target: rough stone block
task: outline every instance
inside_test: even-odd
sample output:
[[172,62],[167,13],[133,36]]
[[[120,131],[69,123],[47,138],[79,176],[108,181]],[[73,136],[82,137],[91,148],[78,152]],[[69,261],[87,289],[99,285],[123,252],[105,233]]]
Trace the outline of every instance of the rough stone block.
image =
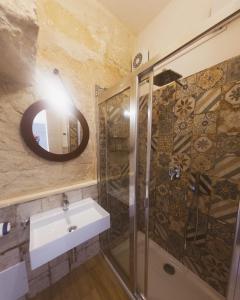
[[36,55],[36,45],[38,34],[38,27],[35,9],[35,0],[0,0],[0,58],[1,56],[0,65],[0,74],[1,78],[7,81],[14,81],[20,83],[30,83],[30,78],[32,78]]

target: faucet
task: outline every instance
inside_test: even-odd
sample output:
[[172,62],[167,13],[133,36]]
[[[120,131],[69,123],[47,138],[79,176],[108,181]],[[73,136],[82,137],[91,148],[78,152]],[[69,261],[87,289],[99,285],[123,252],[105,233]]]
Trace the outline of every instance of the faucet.
[[179,179],[181,176],[181,167],[179,166],[173,166],[175,167],[170,167],[169,172],[170,179],[172,182],[174,178],[177,179]]
[[69,203],[70,205],[68,198],[66,194],[64,192],[63,196],[63,200],[62,203],[63,211],[68,211],[69,207]]

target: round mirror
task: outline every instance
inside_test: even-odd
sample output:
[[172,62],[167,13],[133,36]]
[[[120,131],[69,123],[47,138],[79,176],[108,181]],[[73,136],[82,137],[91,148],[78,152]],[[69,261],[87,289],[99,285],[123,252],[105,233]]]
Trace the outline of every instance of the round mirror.
[[68,113],[64,114],[57,114],[52,110],[48,110],[44,109],[37,114],[34,119],[32,125],[32,131],[36,142],[44,149],[49,152],[57,154],[64,154],[69,153],[74,151],[78,148],[81,143],[82,138],[83,130],[79,121],[76,117]]
[[89,130],[87,122],[81,113],[74,107],[64,113],[56,110],[49,106],[43,101],[38,101],[29,107],[24,114],[21,123],[21,133],[26,143],[32,151],[44,158],[50,160],[61,161],[65,161],[76,157],[83,152],[87,145],[89,137]]

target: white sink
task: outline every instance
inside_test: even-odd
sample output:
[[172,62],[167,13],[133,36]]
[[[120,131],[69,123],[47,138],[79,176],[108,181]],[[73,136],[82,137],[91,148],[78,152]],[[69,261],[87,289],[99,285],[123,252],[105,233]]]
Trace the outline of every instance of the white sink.
[[[106,230],[110,227],[110,214],[106,211],[95,201],[90,198],[88,198],[69,205],[68,211],[65,211],[61,208],[50,210],[46,212],[34,215],[30,219],[30,260],[32,269],[35,269],[62,254],[88,240]],[[73,231],[69,232],[72,227]]]

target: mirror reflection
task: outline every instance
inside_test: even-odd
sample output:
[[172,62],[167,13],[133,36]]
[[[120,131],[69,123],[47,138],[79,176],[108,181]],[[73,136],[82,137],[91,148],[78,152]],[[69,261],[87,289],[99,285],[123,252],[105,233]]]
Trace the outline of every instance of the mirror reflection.
[[56,154],[66,154],[72,152],[77,149],[80,144],[82,139],[83,131],[80,123],[78,119],[74,116],[69,113],[63,114],[57,114],[56,111],[43,109],[39,112],[34,119],[32,125],[32,131],[36,142],[44,149],[49,152]]

